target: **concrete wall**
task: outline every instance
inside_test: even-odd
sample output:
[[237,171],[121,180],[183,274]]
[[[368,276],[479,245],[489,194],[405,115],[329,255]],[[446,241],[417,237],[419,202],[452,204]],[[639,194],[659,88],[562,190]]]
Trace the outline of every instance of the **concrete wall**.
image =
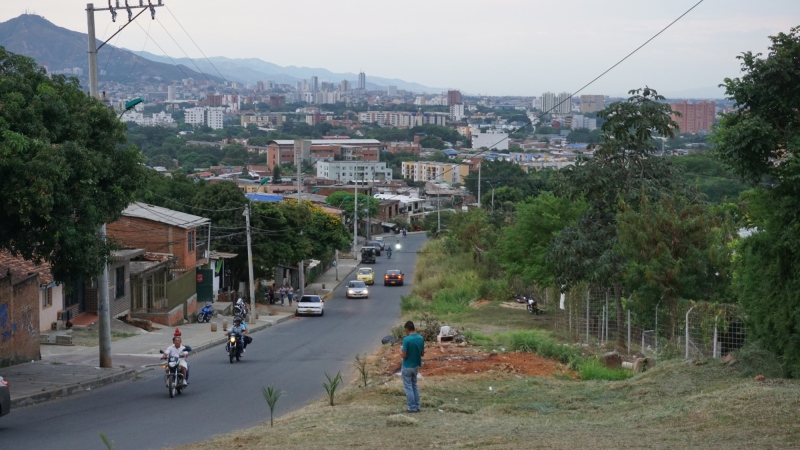
[[39,348],[39,275],[33,275],[22,280],[13,286],[10,277],[0,278],[0,367],[41,359]]
[[39,327],[39,331],[47,331],[51,330],[51,323],[58,321],[57,313],[63,306],[63,285],[59,283],[59,285],[48,288],[50,292],[50,297],[52,302],[50,306],[45,307],[44,304],[45,290],[39,290],[39,305],[42,305],[40,310]]

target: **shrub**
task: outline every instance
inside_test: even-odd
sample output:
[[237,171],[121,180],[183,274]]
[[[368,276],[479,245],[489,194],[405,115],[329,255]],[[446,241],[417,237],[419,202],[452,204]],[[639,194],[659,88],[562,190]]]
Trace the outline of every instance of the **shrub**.
[[415,295],[410,295],[408,296],[401,296],[401,302],[400,306],[402,312],[418,311],[423,310],[425,306],[423,300],[419,297]]

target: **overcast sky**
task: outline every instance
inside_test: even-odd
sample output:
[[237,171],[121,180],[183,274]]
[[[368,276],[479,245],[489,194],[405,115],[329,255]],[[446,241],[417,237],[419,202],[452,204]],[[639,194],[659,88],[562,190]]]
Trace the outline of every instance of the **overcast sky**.
[[[155,22],[146,13],[125,29],[112,44],[129,49],[179,57],[224,56],[235,58],[258,58],[283,66],[323,67],[334,72],[357,72],[421,83],[430,87],[456,88],[470,94],[503,95],[540,95],[545,91],[576,91],[689,9],[698,0],[545,0],[341,0],[266,1],[262,0],[164,0],[166,7],[158,8]],[[616,95],[647,84],[667,96],[684,96],[688,90],[713,88],[727,77],[738,77],[740,67],[736,56],[745,51],[766,52],[769,36],[800,24],[800,0],[705,0],[696,9],[582,93]],[[71,0],[3,0],[0,4],[0,22],[27,12],[40,15],[59,26],[86,33],[86,2]],[[109,12],[96,12],[97,38],[109,37],[126,18],[124,10],[113,24]],[[107,7],[107,1],[97,0],[95,7]],[[147,28],[158,46],[146,37]]]

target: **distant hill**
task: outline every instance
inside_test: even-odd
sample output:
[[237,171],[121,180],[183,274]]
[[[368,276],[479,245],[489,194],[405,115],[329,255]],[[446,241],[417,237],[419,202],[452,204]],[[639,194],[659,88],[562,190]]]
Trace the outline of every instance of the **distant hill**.
[[[40,66],[44,66],[53,72],[62,72],[66,69],[80,68],[84,75],[78,77],[85,83],[88,78],[87,34],[73,31],[57,26],[40,16],[32,14],[24,14],[13,19],[0,23],[0,46],[5,47],[8,51],[33,58]],[[140,57],[129,51],[106,44],[98,53],[98,70],[102,71],[99,76],[100,81],[128,82],[153,80],[176,81],[189,77],[198,80],[206,79],[203,75],[187,67],[161,63]],[[222,82],[220,78],[209,74],[208,77],[215,82]]]
[[[208,61],[204,59],[172,58],[176,62],[191,67],[195,64],[204,72],[217,75],[217,69],[227,79],[233,81],[254,83],[258,81],[265,81],[269,80],[279,83],[292,83],[305,79],[309,79],[313,76],[317,76],[320,82],[332,82],[337,83],[343,80],[349,80],[353,84],[357,84],[358,74],[354,73],[335,73],[323,68],[316,68],[289,66],[281,66],[256,58],[242,58],[236,59],[224,57],[210,57]],[[373,76],[366,74],[368,89],[382,89],[388,86],[395,86],[399,89],[416,92],[435,93],[441,93],[445,89],[428,87],[418,83]],[[170,62],[170,58],[142,51],[142,56],[153,61],[165,63]]]

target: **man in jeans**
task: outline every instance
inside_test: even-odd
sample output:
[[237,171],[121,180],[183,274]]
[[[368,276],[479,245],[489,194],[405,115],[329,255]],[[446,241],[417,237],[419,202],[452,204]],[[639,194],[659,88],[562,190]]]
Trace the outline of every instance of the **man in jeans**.
[[415,324],[411,321],[407,321],[404,326],[404,330],[406,335],[402,341],[401,356],[403,360],[401,370],[404,388],[407,399],[407,413],[416,413],[420,411],[420,402],[417,381],[418,372],[421,365],[421,358],[424,354],[424,341],[422,337],[415,332]]

